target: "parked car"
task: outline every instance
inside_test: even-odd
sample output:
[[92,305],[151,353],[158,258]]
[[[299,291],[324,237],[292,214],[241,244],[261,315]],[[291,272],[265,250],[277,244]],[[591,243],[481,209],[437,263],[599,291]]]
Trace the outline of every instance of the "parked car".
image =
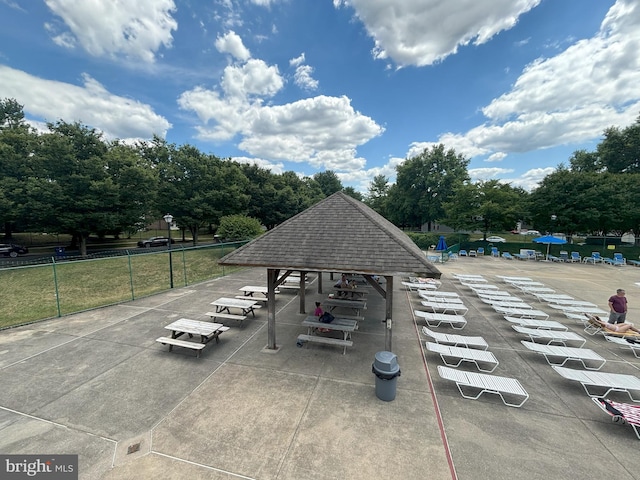
[[14,258],[20,255],[28,253],[28,248],[20,245],[12,244],[0,244],[0,255],[4,256],[8,256]]
[[166,237],[152,237],[148,239],[142,240],[137,242],[138,247],[149,248],[154,247],[165,246],[169,246],[169,240],[172,244],[176,242],[172,239],[170,240]]
[[506,241],[507,240],[502,237],[498,236],[491,236],[486,239],[488,242],[497,243],[505,243]]
[[526,230],[528,231],[523,231],[519,233],[522,235],[531,235],[540,236],[540,232],[536,230]]

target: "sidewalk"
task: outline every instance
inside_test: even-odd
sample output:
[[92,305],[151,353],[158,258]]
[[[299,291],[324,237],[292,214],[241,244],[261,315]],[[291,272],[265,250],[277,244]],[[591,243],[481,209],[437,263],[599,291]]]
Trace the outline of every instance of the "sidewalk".
[[[0,453],[72,453],[80,455],[80,479],[200,478],[205,479],[428,479],[638,478],[635,459],[639,444],[631,428],[614,425],[593,403],[580,386],[560,378],[541,357],[525,350],[511,326],[454,279],[452,272],[481,274],[497,284],[496,275],[528,276],[561,292],[606,307],[606,300],[618,287],[627,288],[631,321],[640,311],[635,268],[535,262],[513,262],[487,257],[462,259],[442,265],[444,290],[460,292],[469,308],[467,328],[456,333],[484,336],[500,363],[494,374],[518,378],[531,396],[521,409],[505,407],[499,399],[487,394],[476,401],[462,399],[454,384],[441,380],[437,373],[440,356],[423,351],[424,341],[411,312],[420,305],[414,293],[404,291],[400,281],[395,281],[393,344],[402,372],[395,401],[385,402],[376,399],[371,365],[376,352],[384,349],[383,300],[375,293],[368,294],[366,315],[344,356],[341,348],[316,344],[296,347],[296,335],[306,332],[295,292],[285,290],[277,296],[277,352],[266,351],[266,308],[239,325],[227,321],[231,329],[202,351],[200,359],[191,351],[176,349],[171,353],[154,339],[167,333],[163,326],[182,316],[206,321],[211,301],[222,296],[233,296],[246,284],[266,284],[266,269],[249,269],[227,277],[127,303],[0,332]],[[582,332],[579,325],[556,315],[556,319],[587,338],[587,345],[608,360],[602,371],[639,375],[640,361],[629,351]],[[321,298],[315,281],[307,289],[307,311],[313,311],[313,301]],[[555,312],[540,303],[535,305],[551,314]],[[623,394],[612,398],[629,401]],[[139,444],[138,452],[126,452]],[[332,284],[325,278],[325,290]]]

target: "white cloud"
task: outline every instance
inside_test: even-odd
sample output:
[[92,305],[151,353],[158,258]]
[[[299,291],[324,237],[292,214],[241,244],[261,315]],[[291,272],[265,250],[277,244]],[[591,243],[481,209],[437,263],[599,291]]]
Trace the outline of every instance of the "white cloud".
[[496,152],[488,157],[485,161],[490,163],[493,162],[499,162],[503,160],[503,159],[507,157],[507,154],[503,152]]
[[590,39],[578,41],[556,56],[548,59],[539,59],[526,67],[510,91],[495,99],[481,111],[492,123],[474,128],[465,135],[480,147],[491,150],[518,151],[527,151],[564,144],[576,143],[599,137],[605,128],[612,125],[630,125],[640,109],[640,58],[637,53],[640,49],[640,8],[636,2],[628,0],[619,0],[608,12],[597,35]]
[[302,65],[296,68],[294,77],[294,81],[296,85],[305,90],[309,91],[316,90],[319,85],[318,81],[312,77],[313,71],[313,67],[306,65]]
[[387,0],[334,0],[333,3],[336,8],[342,5],[354,7],[357,16],[363,23],[375,43],[373,51],[375,57],[381,59],[390,59],[400,66],[414,65],[419,66],[431,65],[457,52],[458,47],[470,44],[479,45],[488,41],[499,32],[512,28],[517,22],[519,16],[536,7],[542,0],[495,0],[489,1],[467,0],[405,0],[397,2],[391,2]]
[[215,44],[216,49],[221,53],[227,53],[241,61],[247,61],[251,56],[250,51],[245,47],[240,37],[233,31],[231,31],[226,34],[216,39]]
[[53,36],[53,40],[59,45],[69,47],[77,43],[91,55],[117,57],[122,55],[128,58],[142,60],[146,62],[154,62],[157,51],[162,47],[170,48],[172,43],[172,31],[177,29],[177,22],[171,15],[176,9],[174,0],[138,0],[134,2],[123,0],[44,0],[48,7],[62,19],[67,29],[56,33],[51,32],[52,25],[50,23],[47,28]]
[[284,164],[281,162],[272,162],[268,160],[258,158],[242,157],[232,157],[231,159],[236,162],[244,164],[255,165],[261,168],[266,169],[277,175],[285,172]]
[[[62,82],[43,79],[9,67],[0,65],[0,98],[15,98],[23,105],[26,115],[50,122],[54,122],[61,119],[67,122],[79,122],[102,131],[107,138],[136,139],[150,138],[154,134],[164,137],[171,124],[163,117],[155,113],[150,106],[124,97],[120,97],[110,93],[98,82],[87,74],[83,75],[84,85],[78,86]],[[38,125],[38,119],[35,119],[34,125]]]
[[[252,156],[273,161],[307,162],[317,168],[323,168],[345,172],[364,168],[366,161],[356,155],[356,148],[385,131],[371,119],[354,110],[348,97],[318,96],[280,105],[265,104],[265,100],[270,100],[283,88],[284,82],[276,66],[271,66],[259,59],[250,59],[244,63],[226,67],[219,85],[210,89],[199,87],[183,92],[177,100],[181,109],[194,112],[202,124],[195,126],[198,139],[219,142],[239,137],[238,146]],[[305,58],[303,54],[289,61],[291,66],[297,65],[297,72],[307,72],[297,76],[297,81],[311,88],[314,82],[304,64]]]
[[320,83],[312,76],[314,69],[310,66],[305,64],[305,55],[303,52],[301,55],[289,61],[289,65],[296,68],[294,76],[294,83],[299,87],[307,91],[312,91],[317,89]]

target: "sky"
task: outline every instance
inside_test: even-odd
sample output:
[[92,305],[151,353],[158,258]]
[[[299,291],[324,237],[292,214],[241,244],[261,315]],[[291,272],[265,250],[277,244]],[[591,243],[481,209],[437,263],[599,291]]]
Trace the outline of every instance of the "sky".
[[159,136],[176,145],[192,144],[205,153],[259,165],[277,174],[290,170],[304,177],[332,169],[344,184],[365,193],[376,174],[395,182],[396,166],[439,142],[469,159],[469,173],[473,181],[495,179],[530,190],[579,149],[594,151],[606,128],[632,125],[640,115],[640,0],[69,0],[0,0],[0,99],[15,98],[23,107],[28,122],[44,132],[47,122],[78,122],[102,132],[106,140],[139,141]]

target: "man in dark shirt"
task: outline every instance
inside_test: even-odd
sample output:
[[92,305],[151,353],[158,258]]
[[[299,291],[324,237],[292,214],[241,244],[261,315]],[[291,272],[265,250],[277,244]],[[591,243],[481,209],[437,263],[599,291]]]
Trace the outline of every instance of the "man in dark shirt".
[[621,289],[617,289],[616,294],[610,297],[608,301],[610,312],[609,316],[608,323],[613,324],[620,323],[624,323],[626,319],[627,307],[627,300],[625,296],[625,290]]

